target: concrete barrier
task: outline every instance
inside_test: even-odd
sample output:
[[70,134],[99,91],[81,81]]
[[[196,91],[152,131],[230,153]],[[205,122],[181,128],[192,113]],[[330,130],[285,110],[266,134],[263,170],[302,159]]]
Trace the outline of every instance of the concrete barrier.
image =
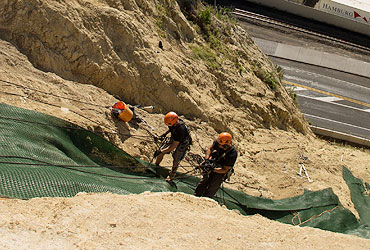
[[350,19],[318,10],[311,7],[306,6],[292,2],[284,0],[246,0],[247,2],[251,2],[268,7],[277,9],[285,12],[290,13],[310,19],[329,24],[338,27],[351,31],[369,36],[370,36],[370,25],[354,21]]
[[291,60],[310,64],[322,67],[338,70],[344,72],[353,74],[365,77],[370,78],[370,63],[365,62],[347,57],[337,55],[301,47],[297,46],[289,45],[252,37],[252,38],[262,51],[264,53],[270,56]]
[[363,146],[370,147],[370,140],[368,140],[364,138],[359,137],[348,134],[335,131],[319,127],[314,126],[310,125],[311,129],[315,134],[340,140],[343,141],[349,142],[354,144]]

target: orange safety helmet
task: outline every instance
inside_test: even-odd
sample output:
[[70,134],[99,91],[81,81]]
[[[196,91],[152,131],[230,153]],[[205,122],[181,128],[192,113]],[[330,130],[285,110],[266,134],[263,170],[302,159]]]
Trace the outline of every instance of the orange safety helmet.
[[119,109],[124,110],[126,106],[124,102],[120,101],[118,102],[117,102],[111,107],[114,109]]
[[178,115],[174,112],[170,112],[166,114],[164,118],[164,123],[168,126],[172,126],[176,124],[178,120]]
[[232,137],[230,133],[224,132],[218,135],[217,139],[216,139],[219,144],[221,145],[225,145],[230,146],[232,142]]

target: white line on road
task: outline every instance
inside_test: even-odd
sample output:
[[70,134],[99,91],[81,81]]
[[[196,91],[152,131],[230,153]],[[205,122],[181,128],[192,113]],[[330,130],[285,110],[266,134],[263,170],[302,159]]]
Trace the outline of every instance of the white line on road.
[[[351,88],[360,88],[362,92],[363,91],[370,91],[370,88],[350,82],[335,78],[320,74],[312,72],[294,68],[287,66],[281,66],[285,71],[289,71],[290,70],[294,72],[302,74],[303,73],[314,76],[316,78],[320,77],[321,78],[325,78],[331,81],[335,81],[338,82],[339,86],[348,86]],[[292,76],[285,72],[284,77],[284,78],[302,82],[304,82],[316,87],[320,86],[325,86],[316,81],[311,80],[302,78],[297,76]]]
[[317,97],[314,99],[326,102],[331,102],[343,100],[343,99],[335,97],[328,96],[326,97]]
[[305,116],[307,116],[323,120],[329,121],[331,122],[340,124],[356,128],[362,129],[368,131],[370,131],[370,129],[365,128],[350,124],[337,121],[326,118],[321,117],[313,115],[307,114],[304,113]]
[[[346,105],[334,102],[328,102],[334,105],[342,106],[343,107],[353,109],[358,111],[369,112],[370,109],[362,109]],[[317,100],[322,101],[319,98],[315,97],[306,96],[306,95],[299,93],[297,93],[297,95],[305,98]],[[340,98],[339,100],[341,100]]]
[[308,91],[306,88],[293,86],[289,85],[287,85],[286,88],[292,89],[294,91]]

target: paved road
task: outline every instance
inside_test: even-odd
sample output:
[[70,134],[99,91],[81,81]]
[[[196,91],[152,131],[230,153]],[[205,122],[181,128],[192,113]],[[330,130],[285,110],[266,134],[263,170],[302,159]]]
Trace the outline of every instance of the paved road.
[[[365,138],[370,139],[370,100],[370,79],[349,74],[345,74],[342,72],[276,58],[271,58],[274,63],[284,68],[284,82],[291,86],[296,84],[295,91],[298,96],[298,102],[303,113],[312,125]],[[250,20],[239,20],[240,24],[246,29],[250,36],[271,41],[307,48],[363,61],[370,62],[370,53],[329,42],[316,37],[282,28],[279,28],[259,22]]]
[[281,66],[284,70],[284,81],[288,87],[292,87],[298,96],[298,102],[301,110],[305,116],[311,123],[312,125],[365,138],[370,140],[370,79],[365,78],[309,65],[302,64],[281,59],[272,59],[274,63]]
[[[370,79],[340,72],[334,70],[324,69],[320,67],[313,66],[290,61],[288,60],[272,58],[272,61],[276,64],[284,68],[284,80],[303,85],[321,92],[326,92],[330,95],[339,97],[343,99],[349,99],[350,102],[347,102],[347,105],[352,105],[359,108],[366,109],[370,109]],[[356,102],[362,105],[353,104]]]

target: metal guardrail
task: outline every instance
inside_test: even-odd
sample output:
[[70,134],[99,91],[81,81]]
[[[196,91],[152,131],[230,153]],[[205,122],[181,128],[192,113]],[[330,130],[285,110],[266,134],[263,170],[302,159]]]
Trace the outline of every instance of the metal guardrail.
[[307,34],[308,34],[338,43],[349,46],[355,47],[355,48],[370,52],[370,48],[366,47],[353,43],[340,39],[336,38],[313,31],[304,28],[298,27],[292,24],[286,23],[280,20],[275,19],[259,14],[239,9],[235,9],[233,13],[235,15],[241,17],[252,19],[271,24],[290,29],[301,32]]
[[315,134],[336,139],[343,141],[349,142],[354,144],[363,146],[370,147],[370,140],[360,137],[332,130],[315,126],[311,125],[310,126],[311,129]]

